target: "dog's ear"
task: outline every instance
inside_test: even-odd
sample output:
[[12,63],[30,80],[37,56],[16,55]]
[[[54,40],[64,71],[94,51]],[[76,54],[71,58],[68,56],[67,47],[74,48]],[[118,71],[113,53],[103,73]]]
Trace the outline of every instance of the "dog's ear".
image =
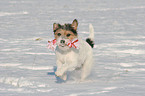
[[61,25],[59,24],[54,23],[53,26],[53,31],[55,32],[57,29],[61,27]]
[[75,28],[73,29],[76,30],[77,30],[78,23],[77,19],[74,19],[71,25],[71,27]]

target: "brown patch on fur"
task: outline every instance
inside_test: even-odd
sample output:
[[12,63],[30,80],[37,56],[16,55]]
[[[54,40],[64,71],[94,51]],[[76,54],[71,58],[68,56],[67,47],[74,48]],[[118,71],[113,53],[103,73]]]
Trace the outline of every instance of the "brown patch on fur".
[[74,40],[73,39],[78,37],[72,32],[68,30],[58,29],[55,33],[55,39],[58,39],[60,36],[66,38],[70,40]]

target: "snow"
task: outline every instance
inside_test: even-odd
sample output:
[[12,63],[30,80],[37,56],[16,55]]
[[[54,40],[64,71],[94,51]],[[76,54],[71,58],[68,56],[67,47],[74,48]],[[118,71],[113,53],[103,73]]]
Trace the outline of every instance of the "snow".
[[[145,0],[1,0],[0,3],[0,96],[98,96],[145,96],[145,34],[144,30],[145,26]],[[47,49],[47,41],[54,39],[52,28],[53,23],[71,23],[74,19],[78,19],[79,23],[78,32],[79,36],[85,39],[89,34],[89,26],[90,22],[94,27],[95,31],[95,48],[93,49],[94,57],[94,65],[90,76],[85,82],[80,82],[78,78],[75,73],[70,73],[68,80],[65,82],[59,78],[55,76],[54,72],[56,71],[56,61],[54,52]]]
[[13,13],[5,12],[0,12],[0,16],[6,16],[15,15],[19,15],[28,14],[28,12],[24,12],[26,11],[22,12]]

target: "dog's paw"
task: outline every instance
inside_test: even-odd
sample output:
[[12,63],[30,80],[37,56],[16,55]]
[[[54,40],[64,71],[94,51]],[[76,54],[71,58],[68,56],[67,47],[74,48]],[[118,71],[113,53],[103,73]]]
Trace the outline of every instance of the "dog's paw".
[[62,78],[61,76],[60,78],[65,81],[67,80],[67,74],[65,74],[67,73],[63,74]]
[[56,71],[55,74],[57,77],[60,77],[64,74],[60,71]]

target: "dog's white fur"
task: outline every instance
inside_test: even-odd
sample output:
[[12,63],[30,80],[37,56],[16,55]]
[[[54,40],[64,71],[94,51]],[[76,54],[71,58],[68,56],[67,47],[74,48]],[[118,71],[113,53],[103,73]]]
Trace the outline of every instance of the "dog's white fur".
[[[64,80],[68,79],[67,78],[67,71],[73,71],[77,69],[81,69],[81,80],[83,80],[90,74],[93,62],[93,55],[91,46],[85,41],[81,39],[77,39],[79,40],[79,49],[71,48],[70,48],[67,46],[63,47],[59,47],[59,45],[56,49],[56,57],[57,69],[55,73],[57,77],[58,76]],[[94,40],[94,30],[92,25],[91,23],[89,27],[90,33],[89,38],[92,40]],[[57,44],[59,44],[59,43],[61,39],[61,38],[57,40]]]

